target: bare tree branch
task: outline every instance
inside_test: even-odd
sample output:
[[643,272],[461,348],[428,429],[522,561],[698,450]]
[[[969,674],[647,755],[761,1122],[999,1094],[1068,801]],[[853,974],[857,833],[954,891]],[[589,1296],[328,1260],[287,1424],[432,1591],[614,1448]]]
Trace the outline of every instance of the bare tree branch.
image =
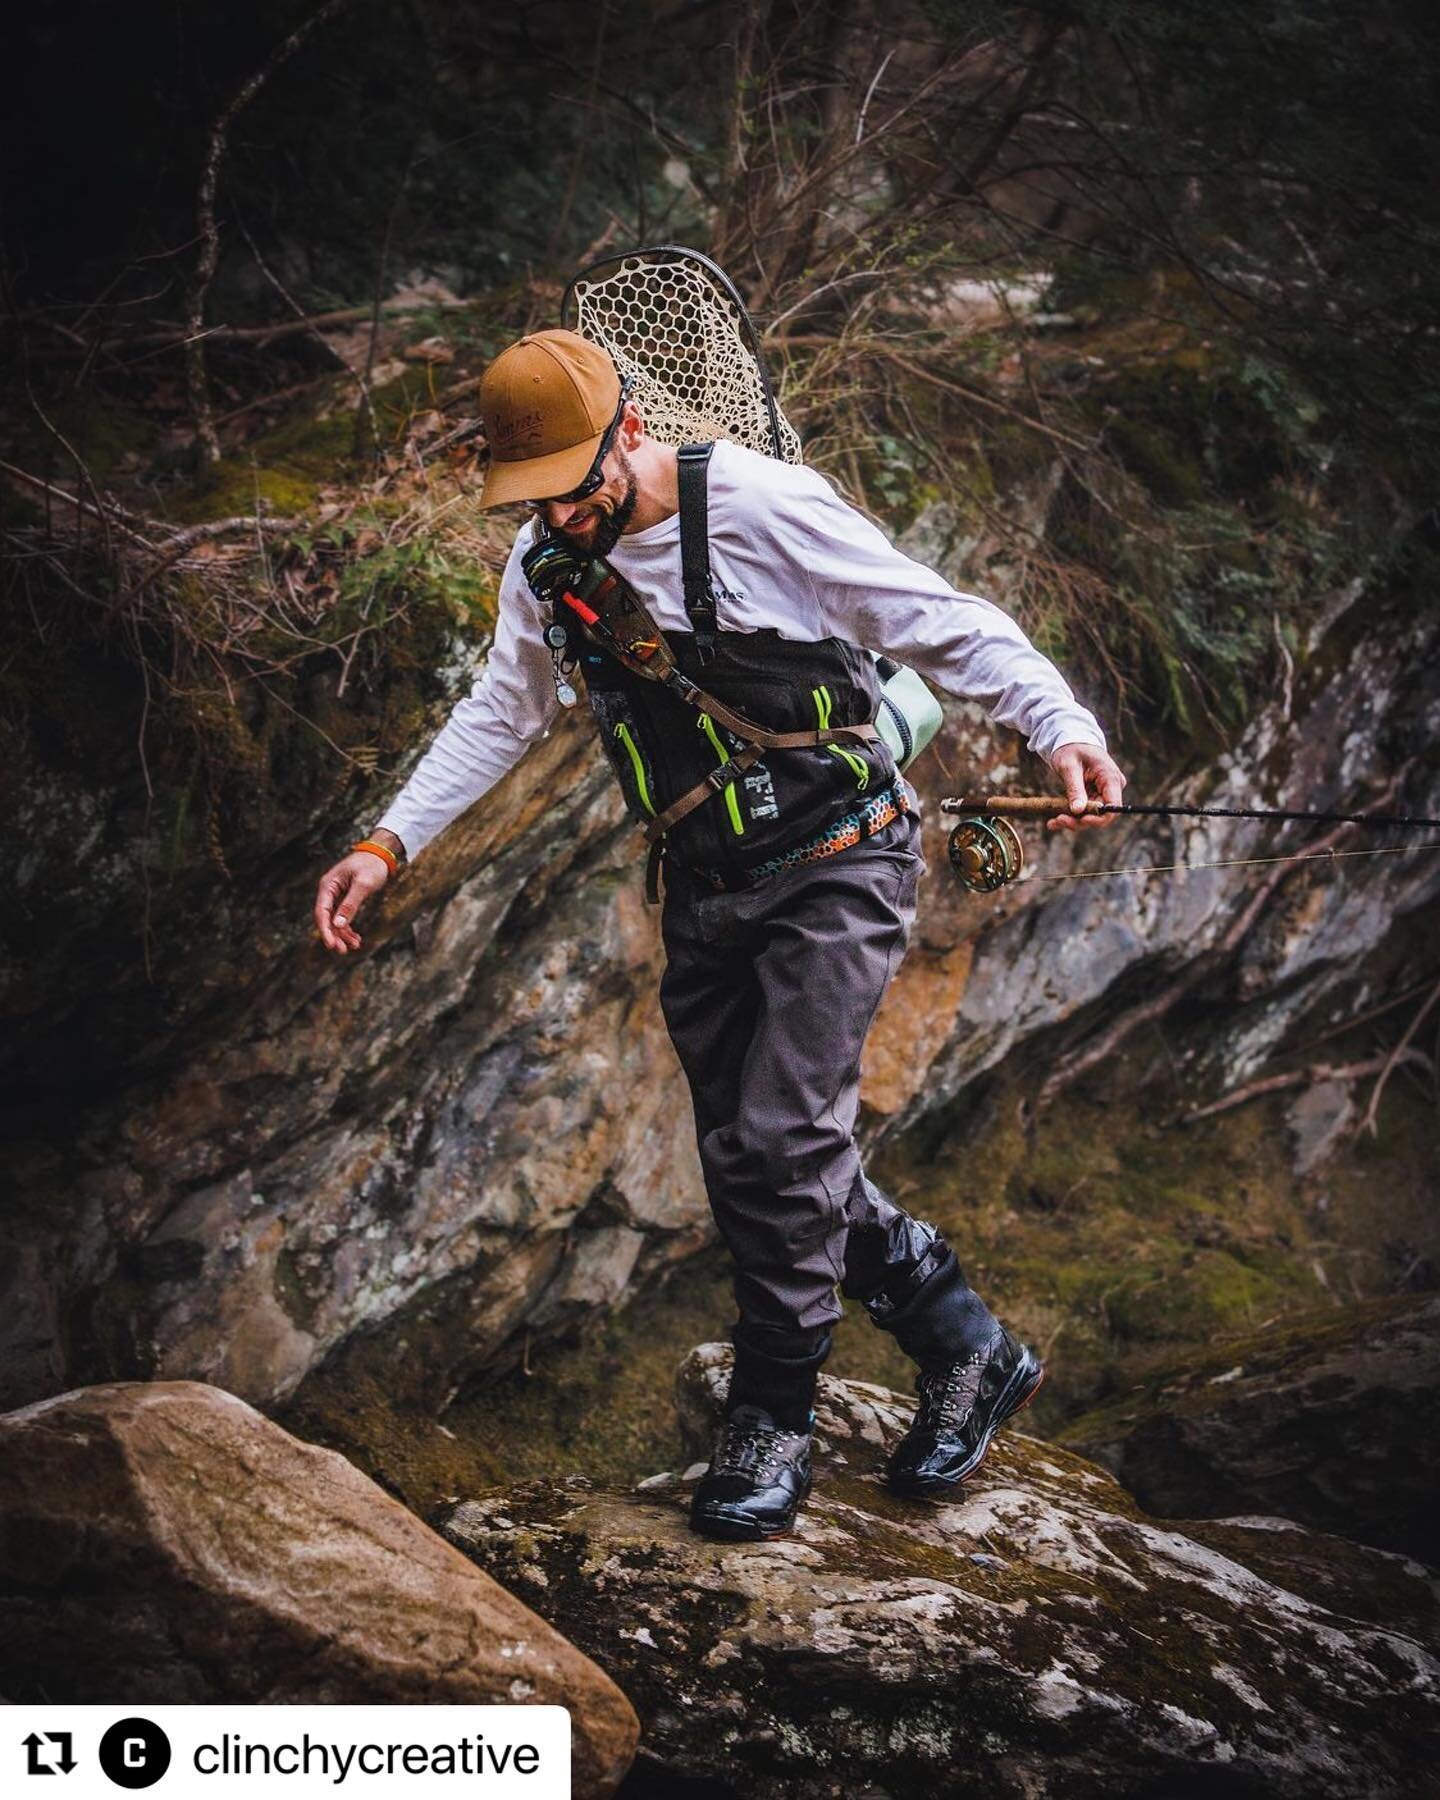
[[1229,1111],[1253,1100],[1278,1092],[1330,1082],[1343,1083],[1356,1082],[1387,1071],[1400,1061],[1431,1067],[1430,1060],[1417,1051],[1405,1050],[1398,1056],[1380,1056],[1344,1065],[1317,1064],[1301,1069],[1258,1079],[1232,1091],[1207,1105],[1193,1109],[1177,1118],[1176,1123],[1186,1125]]
[[1373,1137],[1378,1137],[1378,1110],[1385,1088],[1394,1069],[1406,1060],[1414,1060],[1419,1053],[1410,1050],[1409,1046],[1420,1026],[1440,1001],[1440,983],[1437,983],[1412,1019],[1398,1043],[1383,1063],[1364,1115],[1356,1129],[1356,1135],[1366,1131]]
[[203,344],[206,295],[219,263],[220,234],[214,211],[220,168],[227,150],[230,126],[275,71],[299,48],[310,34],[345,6],[348,0],[328,0],[276,47],[264,64],[243,83],[211,125],[196,204],[201,249],[189,287],[186,347],[187,383],[200,456],[209,463],[219,462],[222,454],[211,411]]

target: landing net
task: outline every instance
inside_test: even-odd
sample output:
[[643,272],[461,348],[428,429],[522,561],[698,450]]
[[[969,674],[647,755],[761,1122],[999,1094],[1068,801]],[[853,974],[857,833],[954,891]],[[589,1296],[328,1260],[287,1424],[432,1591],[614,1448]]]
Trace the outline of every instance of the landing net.
[[722,437],[795,464],[801,461],[800,439],[772,395],[748,315],[719,268],[694,253],[677,248],[627,254],[599,277],[587,269],[570,284],[565,303],[574,309],[573,329],[607,349],[621,374],[634,377],[633,395],[651,435],[672,446]]

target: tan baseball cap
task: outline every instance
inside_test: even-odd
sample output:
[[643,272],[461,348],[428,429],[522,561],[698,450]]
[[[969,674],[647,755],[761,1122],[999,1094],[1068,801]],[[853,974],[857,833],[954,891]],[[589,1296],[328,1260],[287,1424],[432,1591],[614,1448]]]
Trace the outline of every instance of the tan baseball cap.
[[529,334],[500,353],[490,364],[479,385],[479,406],[490,449],[490,462],[480,500],[482,508],[525,499],[541,499],[569,492],[584,480],[620,405],[621,381],[606,351],[571,330],[551,329]]

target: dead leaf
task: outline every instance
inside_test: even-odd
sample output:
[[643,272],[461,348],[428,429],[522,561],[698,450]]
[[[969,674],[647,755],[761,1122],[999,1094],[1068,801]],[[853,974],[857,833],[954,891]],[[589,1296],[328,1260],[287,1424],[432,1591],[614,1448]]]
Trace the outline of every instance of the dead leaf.
[[433,336],[406,348],[403,353],[405,361],[439,365],[451,363],[455,358],[455,350],[442,337]]

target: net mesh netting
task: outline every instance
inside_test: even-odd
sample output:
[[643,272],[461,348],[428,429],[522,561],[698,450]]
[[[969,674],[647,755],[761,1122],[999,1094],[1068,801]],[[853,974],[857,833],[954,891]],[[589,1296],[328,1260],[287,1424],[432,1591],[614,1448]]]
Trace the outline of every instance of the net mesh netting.
[[[633,395],[650,434],[669,445],[725,437],[769,456],[777,453],[761,376],[745,339],[741,316],[733,300],[710,279],[703,266],[678,259],[629,256],[603,277],[577,279],[572,291],[576,310],[575,330],[608,350],[621,374],[634,377]],[[799,436],[776,404],[782,460],[801,462]]]

